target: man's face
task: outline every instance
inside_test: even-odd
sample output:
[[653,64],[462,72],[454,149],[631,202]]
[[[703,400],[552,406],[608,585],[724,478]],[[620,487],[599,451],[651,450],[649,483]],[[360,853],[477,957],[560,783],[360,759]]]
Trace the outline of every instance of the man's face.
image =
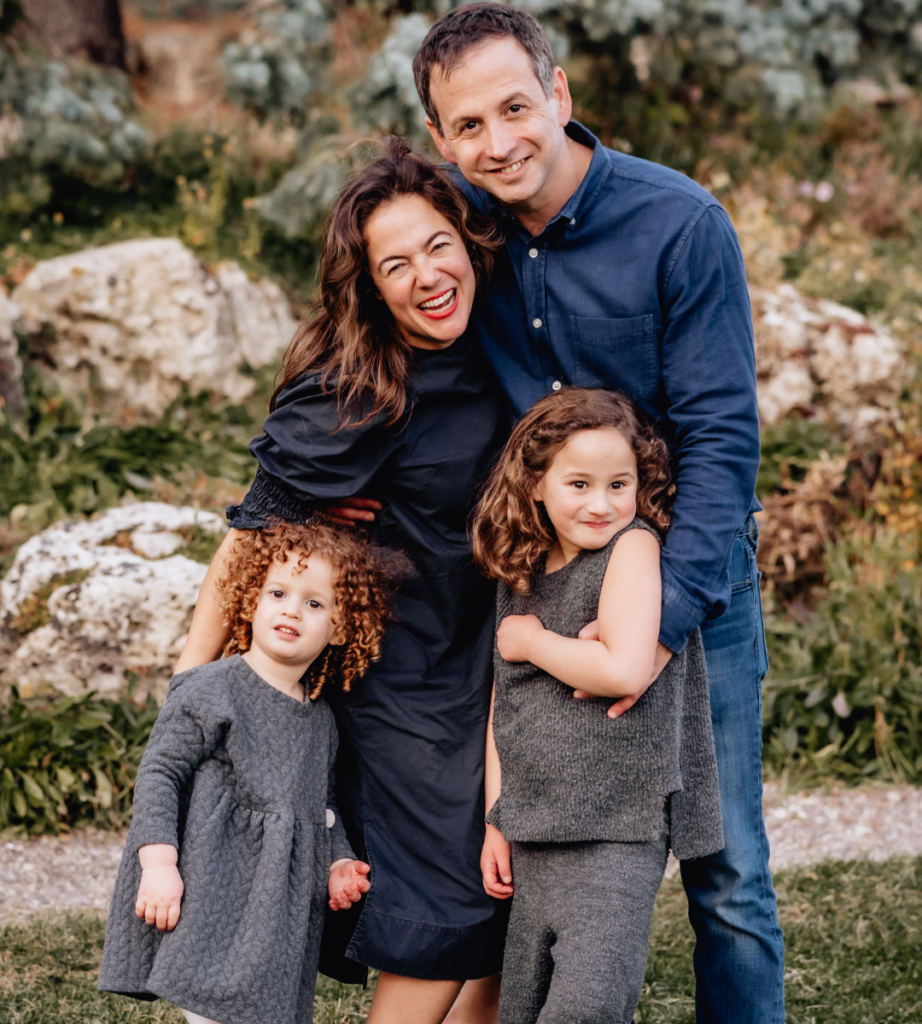
[[441,123],[442,134],[427,120],[430,133],[443,158],[457,165],[467,180],[494,195],[506,208],[538,208],[554,191],[554,173],[567,147],[566,137],[562,129],[570,119],[572,105],[564,71],[555,68],[552,95],[547,97],[527,53],[513,37],[490,40],[470,50],[447,79],[437,68],[431,78],[431,97]]

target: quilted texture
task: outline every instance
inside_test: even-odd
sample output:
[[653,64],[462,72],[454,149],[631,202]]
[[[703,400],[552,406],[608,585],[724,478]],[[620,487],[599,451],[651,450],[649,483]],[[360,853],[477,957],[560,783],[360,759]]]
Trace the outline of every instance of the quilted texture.
[[[612,721],[606,713],[612,698],[573,700],[572,689],[530,663],[507,663],[494,648],[495,699],[494,734],[502,771],[502,792],[487,817],[512,842],[571,842],[587,841],[652,842],[661,836],[664,807],[669,811],[671,848],[680,861],[718,852],[724,846],[706,665],[700,631],[695,628],[683,650],[673,656],[656,681],[624,716]],[[602,549],[581,551],[569,564],[550,574],[538,574],[531,595],[520,596],[501,583],[497,594],[497,624],[508,615],[535,614],[547,628],[563,636],[576,637],[581,629],[596,618],[603,579],[615,544],[628,530],[641,529],[656,533],[637,517]]]
[[[332,796],[330,781],[338,739],[332,714],[323,701],[299,703],[263,681],[238,655],[175,676],[141,764],[135,790],[135,810],[109,913],[99,988],[145,999],[159,997],[224,1024],[310,1024],[330,863],[342,857],[353,857]],[[185,886],[179,922],[174,932],[161,933],[135,916],[134,910],[141,872],[137,849],[150,843],[169,843],[180,849],[178,866]],[[328,826],[328,809],[333,812],[333,826]]]

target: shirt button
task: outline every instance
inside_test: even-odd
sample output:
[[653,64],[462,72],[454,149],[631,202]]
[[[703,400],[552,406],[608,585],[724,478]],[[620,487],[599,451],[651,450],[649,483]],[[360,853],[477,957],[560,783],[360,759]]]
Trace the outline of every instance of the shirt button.
[[561,389],[562,385],[560,381],[555,380],[552,384],[552,391],[558,391]]
[[569,222],[571,226],[574,226],[576,224],[576,220],[577,219],[573,218]]
[[531,248],[528,253],[531,258],[537,258],[538,254],[538,250],[535,248]]
[[539,318],[535,318],[532,323],[533,323],[533,327],[537,329],[542,327],[542,320]]

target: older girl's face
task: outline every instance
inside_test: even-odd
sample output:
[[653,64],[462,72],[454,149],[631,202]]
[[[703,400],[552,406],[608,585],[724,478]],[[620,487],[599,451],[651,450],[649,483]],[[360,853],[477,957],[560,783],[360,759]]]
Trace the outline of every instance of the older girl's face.
[[400,197],[378,208],[365,224],[366,251],[369,269],[378,294],[388,307],[404,339],[412,346],[425,349],[440,349],[450,346],[467,328],[475,291],[474,272],[463,240],[445,217],[419,195]]

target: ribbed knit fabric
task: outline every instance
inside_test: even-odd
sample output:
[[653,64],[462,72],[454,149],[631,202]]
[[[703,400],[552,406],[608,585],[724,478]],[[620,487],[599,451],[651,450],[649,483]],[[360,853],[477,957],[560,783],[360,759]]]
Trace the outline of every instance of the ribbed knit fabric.
[[[606,717],[612,698],[573,699],[573,689],[530,663],[506,663],[494,648],[495,687],[494,734],[502,771],[502,794],[486,818],[511,842],[654,841],[662,834],[664,806],[670,818],[670,846],[678,859],[694,859],[717,851],[724,846],[704,651],[697,628],[682,651],[674,655],[657,680],[628,712],[614,721]],[[536,615],[547,629],[574,639],[585,625],[597,618],[601,586],[614,545],[630,529],[644,529],[659,535],[637,518],[600,550],[583,552],[557,572],[537,575],[531,595],[520,596],[501,583],[497,598],[497,624],[508,615]]]

